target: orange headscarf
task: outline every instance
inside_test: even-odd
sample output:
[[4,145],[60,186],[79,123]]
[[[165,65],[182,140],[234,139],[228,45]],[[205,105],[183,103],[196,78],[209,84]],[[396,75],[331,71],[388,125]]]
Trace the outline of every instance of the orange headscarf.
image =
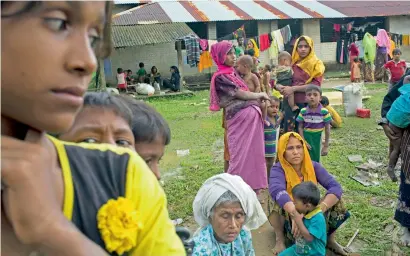
[[284,171],[287,185],[286,189],[292,200],[293,200],[292,189],[301,182],[297,173],[290,163],[286,160],[284,156],[288,143],[290,137],[292,136],[302,142],[304,155],[302,163],[302,173],[305,182],[310,181],[317,184],[317,181],[314,168],[306,144],[302,138],[298,133],[293,132],[284,133],[280,138],[278,142],[278,158],[281,165]]
[[[296,64],[298,66],[309,75],[309,79],[306,82],[306,84],[310,83],[313,79],[313,78],[318,77],[323,75],[325,71],[325,67],[323,63],[320,59],[318,59],[314,51],[314,46],[313,41],[310,37],[306,36],[301,36],[296,40],[292,55],[292,64]],[[303,37],[307,43],[310,47],[310,53],[303,59],[300,57],[297,51],[298,46],[299,42]]]

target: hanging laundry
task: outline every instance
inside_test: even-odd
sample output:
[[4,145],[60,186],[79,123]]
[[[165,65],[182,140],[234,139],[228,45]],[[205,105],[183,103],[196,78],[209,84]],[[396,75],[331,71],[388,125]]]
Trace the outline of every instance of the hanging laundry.
[[333,28],[335,32],[340,32],[341,28],[341,25],[339,24],[335,24],[334,23]]
[[359,59],[362,58],[364,58],[364,52],[363,43],[361,39],[360,41],[356,41],[356,46],[358,47],[359,51],[359,56],[358,54]]
[[208,47],[210,54],[211,52],[212,45],[216,44],[217,43],[219,42],[216,40],[208,40]]
[[269,59],[273,60],[277,60],[279,50],[278,49],[278,45],[273,32],[270,33],[271,40],[271,44],[268,52],[269,54]]
[[396,49],[396,44],[391,38],[390,40],[390,45],[391,45],[389,54],[390,58],[393,58],[393,50]]
[[201,72],[205,69],[212,67],[213,64],[211,56],[209,51],[203,51],[201,55],[200,54],[200,58],[198,66],[198,71]]
[[267,34],[262,34],[264,35],[260,35],[259,38],[260,47],[260,51],[264,51],[268,49],[269,49],[269,48],[271,44],[270,40],[269,39],[269,35]]
[[200,39],[199,41],[200,45],[202,51],[206,51],[208,47],[208,40],[204,39]]
[[191,67],[196,67],[200,59],[200,53],[199,38],[198,38],[194,35],[190,35],[184,37],[186,51],[187,55],[188,65]]
[[285,47],[284,49],[284,41],[281,33],[280,30],[275,30],[277,31],[273,31],[274,35],[275,38],[278,46],[278,50],[280,51],[284,51]]
[[284,44],[286,44],[290,41],[292,37],[291,30],[289,25],[286,26],[280,29],[280,31],[282,35]]
[[409,35],[403,35],[402,38],[402,45],[405,46],[409,46]]
[[233,37],[236,39],[240,38],[238,37],[246,38],[246,35],[244,25],[243,25],[235,31],[233,33]]
[[399,46],[402,46],[403,44],[403,35],[399,35],[398,38],[398,42]]
[[339,40],[337,43],[336,55],[336,59],[337,63],[344,64],[348,63],[348,48],[346,44],[345,46],[345,40]]

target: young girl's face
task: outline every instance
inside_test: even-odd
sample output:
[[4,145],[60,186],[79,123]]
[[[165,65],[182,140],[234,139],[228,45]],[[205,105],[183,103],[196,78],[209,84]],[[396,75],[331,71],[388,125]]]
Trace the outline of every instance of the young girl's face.
[[248,49],[253,49],[254,47],[253,43],[251,42],[253,41],[248,41],[247,45]]
[[11,15],[22,10],[33,2],[14,2],[2,3],[1,11],[2,15],[1,44],[2,68],[1,72],[2,94],[1,100],[2,116],[42,131],[59,132],[66,130],[72,125],[76,114],[83,102],[83,96],[97,64],[95,53],[97,43],[103,35],[106,2],[57,2],[45,1],[34,3],[36,7],[17,15]]
[[157,178],[158,179],[160,179],[160,176],[159,163],[164,154],[165,148],[165,143],[162,137],[158,136],[154,141],[150,142],[140,142],[136,143],[135,148],[137,152],[146,163],[151,170]]
[[112,110],[108,108],[89,106],[85,106],[78,114],[73,125],[70,130],[60,135],[59,139],[66,141],[78,143],[81,142],[92,143],[96,143],[98,144],[103,143],[115,145],[132,149],[135,147],[134,137],[128,122]]
[[279,102],[277,101],[270,100],[272,101],[268,101],[267,110],[267,112],[268,116],[273,117],[277,116],[279,111]]
[[227,53],[224,64],[227,66],[232,67],[234,66],[236,61],[236,57],[234,48],[233,48]]
[[172,73],[176,72],[175,71],[175,70],[171,68],[170,71]]

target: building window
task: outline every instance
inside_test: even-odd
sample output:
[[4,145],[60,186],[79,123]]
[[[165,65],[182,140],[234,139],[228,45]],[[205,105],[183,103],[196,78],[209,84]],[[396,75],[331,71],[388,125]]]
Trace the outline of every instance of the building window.
[[[376,35],[378,29],[385,29],[386,25],[386,17],[367,17],[365,18],[360,18],[326,19],[320,19],[320,27],[321,41],[322,43],[329,42],[336,42],[341,39],[346,40],[350,40],[352,33],[356,33],[361,41],[367,32],[373,35]],[[350,32],[347,25],[351,22],[353,22]],[[335,30],[341,30],[338,32]],[[340,29],[338,28],[340,24]]]
[[204,22],[189,22],[191,23],[187,23],[187,24],[198,37],[202,39],[209,39],[208,36],[208,23]]
[[217,38],[221,38],[233,33],[233,32],[239,28],[243,25],[244,25],[246,36],[248,38],[254,37],[258,36],[258,29],[257,22],[256,20],[252,20],[246,21],[241,20],[239,21],[226,21],[216,22]]

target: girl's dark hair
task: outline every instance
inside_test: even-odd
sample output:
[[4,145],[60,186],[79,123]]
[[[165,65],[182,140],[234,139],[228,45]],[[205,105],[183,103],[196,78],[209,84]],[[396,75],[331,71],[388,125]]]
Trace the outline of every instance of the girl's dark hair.
[[393,55],[399,55],[400,54],[401,56],[402,53],[400,49],[399,48],[395,48],[392,52]]
[[171,66],[170,69],[172,69],[176,72],[175,73],[179,74],[179,69],[175,66]]
[[359,62],[359,58],[357,57],[355,57],[354,60],[354,62],[358,63]]
[[118,74],[123,73],[123,69],[121,68],[117,68],[117,72]]
[[[96,55],[98,59],[103,59],[109,56],[111,52],[112,48],[111,28],[112,12],[112,4],[110,0],[105,3],[105,15],[106,19],[103,31],[102,40],[99,41],[96,47]],[[44,2],[40,1],[30,1],[26,2],[21,8],[11,12],[7,12],[7,11],[11,5],[16,4],[16,1],[1,1],[1,18],[13,18],[18,17],[37,10],[42,7]]]
[[328,106],[330,103],[328,97],[324,96],[322,96],[322,100],[319,102],[324,106]]
[[140,62],[139,65],[140,68],[143,68],[144,67],[144,63],[142,62]]
[[155,69],[157,73],[158,71],[158,70],[156,66],[152,66],[151,71],[152,74],[154,69]]
[[124,96],[117,95],[113,95],[109,93],[105,92],[89,92],[85,94],[83,108],[90,107],[97,107],[101,108],[110,109],[114,111],[118,115],[122,117],[131,127],[133,119],[133,114],[129,106],[125,100],[124,101]]
[[314,183],[310,182],[302,182],[294,187],[292,190],[292,194],[295,199],[301,200],[304,204],[308,204],[309,202],[312,206],[316,207],[319,204],[320,200],[320,193],[319,189]]
[[123,98],[126,102],[131,110],[133,115],[132,126],[131,126],[135,141],[136,144],[143,142],[148,143],[152,142],[159,137],[163,139],[164,144],[167,145],[170,143],[171,136],[171,132],[168,124],[164,118],[153,108],[144,102],[136,100],[127,96]]

